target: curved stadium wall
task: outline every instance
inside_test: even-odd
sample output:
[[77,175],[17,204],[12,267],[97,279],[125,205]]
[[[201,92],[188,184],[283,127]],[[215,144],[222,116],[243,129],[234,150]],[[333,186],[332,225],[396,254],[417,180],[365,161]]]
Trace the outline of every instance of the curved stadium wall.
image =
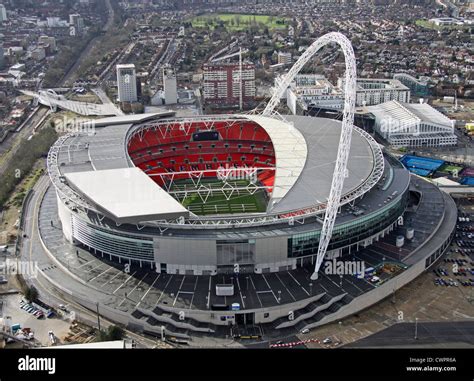
[[[195,274],[215,273],[228,270],[235,263],[248,266],[248,271],[279,271],[283,267],[291,268],[314,260],[318,248],[321,225],[317,221],[306,224],[306,231],[302,233],[291,233],[292,228],[285,224],[286,228],[269,226],[259,238],[251,229],[243,229],[238,233],[239,239],[232,238],[223,239],[221,234],[214,234],[208,230],[200,232],[176,231],[170,235],[148,227],[139,232],[134,225],[115,226],[112,221],[102,220],[102,222],[70,212],[66,205],[62,205],[63,213],[68,214],[72,228],[72,238],[76,244],[82,245],[94,253],[122,263],[129,263],[148,267],[156,272],[179,273],[191,271]],[[403,213],[407,204],[408,184],[406,190],[390,203],[370,214],[360,216],[348,222],[337,223],[329,247],[328,258],[335,254],[343,255],[370,244],[390,231],[397,225],[397,220]],[[273,247],[265,244],[270,238],[283,245],[277,258],[271,253]],[[174,260],[164,261],[160,248],[169,252],[167,258],[177,258]],[[193,255],[183,253],[183,246],[196,249]],[[206,245],[205,255],[199,255],[198,246]],[[230,251],[236,252],[233,256],[223,254]]]

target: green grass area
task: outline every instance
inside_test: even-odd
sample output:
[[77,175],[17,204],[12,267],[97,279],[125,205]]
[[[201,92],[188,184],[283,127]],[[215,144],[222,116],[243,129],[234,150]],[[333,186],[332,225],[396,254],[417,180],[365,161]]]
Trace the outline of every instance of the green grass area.
[[432,23],[428,20],[418,19],[420,20],[416,20],[415,24],[420,27],[427,29],[439,30],[448,29],[461,29],[466,28],[466,26],[460,25],[437,25],[433,23]]
[[[258,190],[253,194],[248,190],[242,189],[232,191],[231,187],[225,187],[224,193],[221,189],[224,183],[216,179],[203,179],[200,184],[208,189],[212,190],[208,197],[207,192],[202,188],[201,196],[195,192],[190,193],[183,201],[181,196],[176,198],[187,208],[192,212],[198,215],[233,214],[234,213],[251,213],[264,212],[266,208],[265,190]],[[197,189],[191,180],[177,180],[170,191],[180,191]],[[235,180],[228,182],[234,187],[238,187],[242,188],[246,187],[251,183],[247,180]],[[253,185],[250,185],[251,190]]]
[[42,161],[38,161],[35,166],[36,167],[28,175],[17,187],[10,200],[10,204],[16,207],[21,207],[24,199],[29,190],[33,188],[33,187],[40,177],[44,172],[44,168],[41,167]]
[[440,167],[439,171],[442,172],[447,172],[451,173],[455,172],[459,173],[464,168],[460,166],[455,166],[446,164],[441,167]]
[[191,23],[194,28],[204,28],[215,29],[221,21],[227,30],[234,31],[239,31],[248,29],[253,26],[262,27],[266,27],[270,30],[286,28],[292,19],[285,17],[281,17],[266,15],[238,14],[231,14],[223,13],[221,14],[212,14],[197,16],[190,20]]
[[[48,152],[50,147],[56,140],[58,136],[54,128],[49,126],[40,130],[29,140],[21,141],[17,151],[11,158],[0,180],[0,211],[17,185],[27,177],[32,175],[30,173],[38,159],[45,156]],[[34,175],[29,179],[34,183],[34,177],[39,175]]]

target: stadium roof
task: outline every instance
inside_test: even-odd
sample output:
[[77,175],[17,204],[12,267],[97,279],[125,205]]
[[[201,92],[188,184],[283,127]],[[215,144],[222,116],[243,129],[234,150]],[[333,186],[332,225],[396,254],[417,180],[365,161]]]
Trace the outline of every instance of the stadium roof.
[[[285,120],[254,115],[239,115],[240,119],[245,118],[259,124],[269,134],[275,152],[276,164],[276,174],[272,198],[268,204],[267,213],[278,214],[315,207],[326,202],[329,194],[341,130],[341,122],[323,118],[299,116],[285,116]],[[101,121],[105,126],[94,129],[94,135],[74,134],[61,143],[56,158],[57,166],[61,176],[69,177],[71,183],[78,182],[78,191],[85,199],[90,200],[91,207],[98,210],[103,198],[106,211],[113,220],[140,222],[163,219],[169,219],[189,212],[170,196],[166,205],[174,205],[177,209],[164,210],[158,207],[154,210],[146,210],[145,206],[140,204],[141,189],[134,190],[135,198],[125,192],[131,185],[119,175],[108,181],[104,181],[103,174],[116,169],[118,174],[133,166],[127,152],[127,137],[130,132],[145,127],[143,123],[133,123],[130,115]],[[365,184],[374,175],[376,161],[373,150],[368,140],[356,129],[353,134],[348,166],[350,176],[344,181],[343,195],[360,192],[365,193],[369,188]],[[138,213],[134,213],[134,208],[122,206],[116,209],[105,190],[99,191],[86,182],[93,177],[88,177],[87,172],[99,172],[92,178],[119,198],[114,192],[123,192],[129,199],[128,204],[138,203],[137,209]],[[232,120],[236,115],[197,116],[194,120],[226,119]],[[169,195],[144,173],[141,173],[157,192]],[[168,121],[165,115],[160,114],[153,117],[161,123]],[[67,192],[68,185],[58,181],[56,185]],[[142,115],[137,121],[149,120],[150,115]]]
[[275,154],[276,169],[274,187],[272,194],[272,205],[278,202],[284,197],[297,181],[305,165],[308,151],[305,139],[301,133],[292,125],[277,119],[253,115],[249,115],[247,118],[254,121],[264,128],[270,137],[274,148]]
[[173,111],[163,111],[165,112],[150,113],[142,114],[124,115],[108,117],[89,121],[82,124],[84,126],[90,125],[94,127],[100,127],[114,125],[119,125],[136,123],[143,122],[147,120],[159,117],[169,117],[174,115],[176,113]]
[[189,211],[165,191],[159,187],[143,172],[137,168],[123,168],[121,169],[103,170],[83,172],[67,173],[65,176],[69,183],[74,189],[85,197],[99,209],[119,223],[137,223],[146,221],[184,217],[189,217]]
[[375,115],[377,119],[384,119],[386,120],[390,118],[399,122],[404,126],[416,125],[422,122],[448,127],[453,127],[453,121],[452,121],[441,113],[426,103],[418,104],[401,103],[397,101],[390,101],[378,105],[366,107],[368,110]]
[[[299,176],[290,192],[269,211],[280,213],[327,202],[330,191],[341,131],[341,123],[335,120],[300,116],[286,116],[289,122],[294,124],[306,140],[308,144],[306,161],[302,170],[302,176]],[[357,132],[353,132],[348,164],[349,177],[345,179],[342,195],[356,188],[370,176],[374,167],[374,155],[366,139]]]

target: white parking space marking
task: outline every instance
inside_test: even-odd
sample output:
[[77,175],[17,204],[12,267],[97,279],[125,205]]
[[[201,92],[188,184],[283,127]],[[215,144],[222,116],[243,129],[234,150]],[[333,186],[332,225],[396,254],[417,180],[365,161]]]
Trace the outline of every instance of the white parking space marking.
[[249,277],[251,281],[253,287],[256,292],[256,295],[259,302],[261,306],[262,308],[263,306],[262,301],[260,299],[258,294],[260,293],[257,291],[251,275],[249,275]]
[[88,281],[91,282],[98,278],[109,271],[115,268],[113,267],[109,267],[109,268],[105,270]]
[[[332,280],[332,279],[324,274],[324,272],[322,272],[322,276],[323,276],[331,282],[338,288],[340,288],[340,285]],[[343,277],[342,280],[344,280]]]
[[112,293],[114,294],[129,281],[133,276],[136,272],[136,271],[126,279],[125,282],[124,282]]
[[156,307],[164,294],[164,293],[166,289],[170,283],[173,277],[173,275],[171,275],[170,278],[163,289],[155,305],[155,307]]
[[176,296],[173,303],[173,307],[175,305],[178,297],[181,291],[180,291],[184,283],[184,281],[186,277],[184,275],[183,278],[178,290],[178,293],[177,291]]
[[148,289],[144,294],[140,300],[137,304],[135,308],[138,308],[141,303],[153,287],[157,280],[160,278],[161,274],[158,274],[158,275]]
[[77,267],[75,267],[75,269],[79,269],[89,264],[93,263],[97,261],[97,259],[93,259],[95,260],[89,261]]
[[116,275],[112,277],[109,281],[104,284],[105,285],[111,283],[114,279],[118,277],[119,275],[124,274],[122,271],[119,271]]
[[208,297],[207,302],[208,308],[210,307],[211,303],[211,288],[212,278],[210,275],[209,280]]
[[278,273],[275,273],[276,276],[280,282],[292,298],[295,302],[296,300],[296,299],[287,287],[286,285],[281,279],[278,275]]
[[137,284],[128,294],[129,297],[137,288],[142,282],[144,278],[149,274],[147,273],[145,273],[145,274],[142,278]]
[[277,303],[281,303],[280,302],[273,291],[273,289],[272,289],[264,275],[263,273],[262,276],[268,287],[270,292],[272,293]]
[[92,271],[101,267],[105,265],[105,263],[100,263],[100,264],[88,270],[85,271],[88,272],[92,272]]
[[245,304],[241,289],[239,279],[240,278],[236,277],[236,282],[238,287],[241,300],[243,309],[245,309]]
[[290,276],[303,290],[309,297],[310,295],[310,294],[298,281],[291,273],[287,271],[287,272]]
[[191,309],[194,298],[195,292],[197,287],[198,279],[200,278],[196,277],[195,285],[194,286],[194,290],[192,294],[193,294],[191,299],[189,309]]

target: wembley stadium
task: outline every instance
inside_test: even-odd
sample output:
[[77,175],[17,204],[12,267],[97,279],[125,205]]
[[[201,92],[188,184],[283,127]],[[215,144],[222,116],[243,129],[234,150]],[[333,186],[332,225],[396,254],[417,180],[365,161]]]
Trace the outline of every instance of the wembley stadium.
[[[211,275],[234,270],[236,263],[243,272],[273,272],[292,268],[313,261],[332,179],[341,127],[338,121],[306,117],[288,117],[288,122],[268,117],[244,115],[195,118],[191,120],[168,117],[148,117],[126,125],[126,117],[116,119],[113,126],[96,127],[95,135],[72,135],[61,138],[50,152],[49,172],[57,191],[64,234],[69,240],[121,262],[128,261],[140,266],[173,274]],[[385,159],[379,146],[370,135],[356,128],[353,133],[351,153],[341,204],[343,209],[337,221],[328,255],[350,252],[391,230],[406,207],[409,175],[403,168],[395,168]]]
[[[342,123],[335,120],[302,116],[269,117],[257,115],[226,115],[179,118],[170,112],[99,119],[82,131],[64,135],[52,147],[48,156],[48,171],[53,186],[47,191],[43,204],[52,205],[50,214],[43,217],[39,227],[46,249],[64,266],[63,253],[48,244],[48,238],[56,233],[52,220],[58,218],[63,240],[111,266],[133,266],[135,277],[161,294],[157,300],[146,302],[151,294],[144,293],[134,304],[126,294],[119,307],[129,312],[127,323],[147,332],[157,332],[164,323],[168,332],[186,337],[192,332],[218,332],[221,326],[243,327],[235,323],[269,324],[278,331],[317,326],[354,313],[373,304],[415,278],[439,258],[449,244],[457,220],[453,200],[425,180],[413,176],[399,161],[382,151],[381,146],[366,132],[354,126],[348,166],[339,209],[325,259],[363,261],[370,274],[339,274],[322,271],[317,281],[309,279],[315,262],[335,164]],[[83,282],[93,288],[97,275],[92,268]],[[177,316],[186,307],[186,322],[180,322]],[[94,288],[104,290],[110,286],[106,283]],[[76,277],[82,277],[81,268],[77,267]],[[289,313],[296,314],[296,319],[287,319]]]
[[[186,339],[206,334],[227,338],[276,338],[342,319],[373,305],[413,280],[436,262],[450,245],[456,227],[457,209],[453,199],[430,182],[409,172],[400,161],[384,150],[369,133],[353,125],[357,68],[351,43],[340,33],[329,33],[316,40],[278,83],[272,97],[261,114],[243,114],[179,117],[173,112],[117,116],[83,123],[76,131],[61,136],[49,152],[47,162],[50,183],[42,194],[38,222],[39,236],[48,258],[39,274],[69,299],[95,311],[101,303],[101,314],[133,330],[159,336],[165,333]],[[346,58],[345,99],[342,121],[308,116],[282,116],[275,110],[289,84],[307,61],[322,47],[334,42],[339,44]]]

